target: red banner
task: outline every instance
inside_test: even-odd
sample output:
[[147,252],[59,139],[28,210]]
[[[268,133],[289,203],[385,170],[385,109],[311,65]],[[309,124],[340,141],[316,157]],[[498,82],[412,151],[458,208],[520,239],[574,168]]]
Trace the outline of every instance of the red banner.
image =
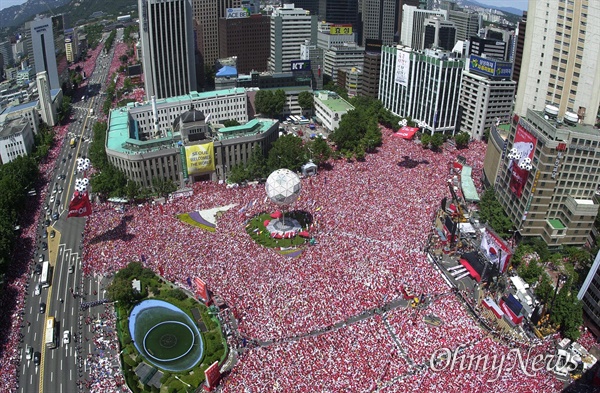
[[215,388],[221,376],[217,360],[214,363],[205,370],[205,377],[207,385],[209,389]]
[[535,154],[535,150],[537,139],[527,131],[519,124],[517,127],[513,148],[517,150],[520,155],[519,159],[513,159],[509,165],[509,170],[512,166],[512,172],[510,182],[510,189],[516,196],[520,198],[530,172],[519,167],[519,163],[528,158],[532,161]]
[[91,215],[92,211],[91,202],[90,204],[89,196],[87,192],[81,193],[75,192],[73,199],[69,202],[69,208],[68,217],[83,217]]
[[404,139],[412,139],[415,134],[419,129],[420,128],[413,127],[403,126],[393,135],[400,137]]
[[195,279],[194,277],[194,282],[196,286],[196,294],[206,302],[210,301],[209,300],[209,296],[207,287],[206,283],[202,280],[196,277]]

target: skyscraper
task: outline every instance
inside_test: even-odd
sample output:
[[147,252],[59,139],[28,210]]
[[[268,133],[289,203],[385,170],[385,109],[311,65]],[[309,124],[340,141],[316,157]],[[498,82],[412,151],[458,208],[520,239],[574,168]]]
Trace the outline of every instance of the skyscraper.
[[35,64],[36,73],[47,72],[47,78],[50,85],[50,89],[57,89],[61,87],[60,85],[56,59],[56,53],[54,37],[51,18],[43,18],[41,19],[35,19],[30,22],[31,46]]
[[203,59],[205,65],[212,67],[219,56],[219,51],[218,22],[219,18],[225,17],[225,13],[228,8],[241,8],[241,0],[192,0],[193,17],[200,28],[200,41],[198,47]]
[[466,41],[472,36],[478,35],[480,29],[482,25],[482,18],[479,13],[471,11],[465,11],[458,7],[456,3],[452,1],[447,1],[442,3],[442,9],[447,11],[447,19],[455,23],[456,30],[456,40]]
[[271,16],[270,39],[270,55],[268,65],[269,71],[276,72],[285,72],[290,70],[291,61],[300,59],[300,47],[307,39],[310,42],[316,42],[317,30],[317,16],[309,14],[306,10],[299,8],[295,8],[290,4],[285,4],[282,8],[275,10]]
[[401,44],[416,49],[423,49],[424,47],[423,43],[425,27],[425,19],[438,16],[442,19],[447,20],[447,10],[438,10],[434,11],[421,9],[413,6],[405,5],[403,7],[403,17],[400,40]]
[[558,117],[562,118],[566,112],[574,112],[584,124],[594,124],[600,101],[600,39],[600,1],[578,0],[566,2],[538,2],[530,0],[527,16],[526,32],[523,53],[528,55],[522,58],[515,110],[518,115],[526,115],[527,109],[542,110],[548,104],[558,107]]
[[196,69],[194,58],[195,51],[191,3],[190,0],[139,0],[139,15],[140,33],[142,45],[142,60],[146,93],[148,97],[165,98],[187,94],[191,91],[197,90]]
[[219,58],[237,56],[237,69],[238,73],[243,74],[249,73],[253,70],[261,72],[267,70],[267,65],[270,47],[269,43],[270,27],[270,17],[260,14],[256,14],[246,18],[225,19],[227,18],[219,18]]
[[394,40],[396,21],[396,4],[397,0],[362,0],[362,45],[365,46],[367,39],[381,40],[384,45],[392,45]]
[[38,92],[41,116],[43,121],[49,126],[53,126],[56,124],[57,116],[56,112],[54,108],[51,95],[48,75],[46,71],[42,72],[38,73],[37,72],[36,81]]
[[456,40],[455,41],[456,30],[453,22],[447,21],[439,17],[435,16],[425,20],[425,28],[423,42],[423,48],[416,48],[414,49],[439,48],[450,51],[454,47]]

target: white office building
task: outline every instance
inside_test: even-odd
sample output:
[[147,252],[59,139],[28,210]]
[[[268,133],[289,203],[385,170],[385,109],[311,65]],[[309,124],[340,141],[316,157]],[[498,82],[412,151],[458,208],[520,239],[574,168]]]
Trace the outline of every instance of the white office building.
[[5,122],[0,128],[0,157],[2,164],[5,164],[12,161],[19,156],[26,156],[32,152],[34,141],[33,133],[28,121],[22,117]]
[[382,46],[381,68],[379,88],[379,97],[385,108],[397,115],[402,117],[409,116],[416,121],[425,123],[424,129],[431,133],[438,132],[445,132],[453,135],[456,131],[460,88],[464,62],[456,53],[432,50],[414,51],[408,47],[400,45],[396,46]]
[[403,5],[401,34],[400,41],[402,45],[415,49],[424,49],[424,46],[425,24],[426,19],[437,16],[447,21],[447,10],[426,10],[420,9],[414,6]]
[[276,9],[271,16],[270,43],[270,55],[268,63],[268,70],[277,73],[290,71],[291,62],[300,59],[300,47],[307,39],[310,42],[316,42],[317,34],[317,15],[312,15],[307,11],[301,8],[295,8],[293,4],[284,4],[282,8]]
[[42,119],[47,125],[52,126],[56,125],[58,118],[56,110],[52,100],[48,78],[47,72],[41,72],[37,74],[36,79],[39,97],[40,111]]
[[315,113],[318,120],[322,125],[330,131],[333,131],[339,127],[339,123],[343,115],[355,108],[346,101],[337,95],[337,93],[328,91],[317,91],[314,98]]
[[364,47],[359,46],[354,43],[346,43],[340,46],[334,46],[324,52],[324,72],[330,76],[334,82],[337,81],[337,72],[339,68],[348,67],[355,67],[362,68],[364,60],[364,55],[365,51]]

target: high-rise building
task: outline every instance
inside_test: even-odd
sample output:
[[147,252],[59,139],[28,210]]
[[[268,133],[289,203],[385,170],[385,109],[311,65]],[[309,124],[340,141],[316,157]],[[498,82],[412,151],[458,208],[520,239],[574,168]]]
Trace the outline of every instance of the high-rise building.
[[241,0],[191,0],[194,19],[200,28],[200,41],[198,44],[198,49],[205,65],[213,67],[219,55],[219,50],[218,23],[219,19],[226,16],[226,10],[229,8],[241,8]]
[[340,46],[349,43],[355,42],[356,32],[350,32],[350,28],[343,28],[338,32],[336,27],[332,24],[327,22],[322,21],[317,24],[317,46],[325,51],[333,46]]
[[483,38],[490,40],[493,40],[497,42],[501,41],[505,43],[506,49],[506,54],[503,60],[507,61],[514,62],[515,50],[516,42],[515,31],[511,28],[501,27],[487,26],[484,30]]
[[251,15],[258,14],[260,13],[260,0],[241,0],[241,7],[247,9]]
[[12,48],[10,41],[2,41],[4,42],[0,42],[0,56],[2,56],[4,64],[4,68],[8,68],[13,66],[14,64],[14,58]]
[[[517,90],[520,77],[520,72],[523,55],[524,44],[525,40],[526,25],[527,17],[527,11],[523,11],[523,16],[518,24],[516,42],[514,53],[513,79],[517,84]],[[518,89],[517,92],[518,95]]]
[[378,98],[379,88],[379,83],[381,60],[381,50],[382,46],[380,41],[367,41],[364,58],[362,79],[360,85],[359,95]]
[[284,4],[282,8],[276,9],[271,16],[270,37],[270,55],[268,65],[269,71],[276,72],[282,72],[290,70],[291,62],[300,59],[300,47],[307,39],[311,42],[316,42],[317,30],[317,15],[312,15],[307,11],[300,8],[296,8],[291,4]]
[[243,18],[228,19],[224,18],[219,19],[219,58],[237,56],[237,69],[238,73],[245,74],[253,70],[262,72],[267,70],[270,47],[269,43],[270,31],[270,18],[261,14],[254,14],[249,17]]
[[400,40],[402,45],[415,49],[423,49],[424,47],[423,43],[425,28],[425,19],[437,16],[446,20],[447,18],[447,10],[436,10],[436,11],[420,9],[414,6],[404,5],[403,8],[403,17]]
[[582,307],[587,319],[593,323],[592,325],[586,322],[586,326],[590,327],[593,334],[597,336],[600,335],[600,252],[598,252],[591,268],[577,296],[578,300],[582,301]]
[[425,28],[423,40],[423,48],[413,48],[416,49],[433,49],[438,48],[450,51],[452,50],[455,44],[456,29],[453,22],[445,20],[437,16],[425,19]]
[[23,118],[18,118],[5,121],[0,127],[0,164],[5,164],[12,161],[20,156],[26,156],[33,151],[34,143],[34,137],[29,122]]
[[456,130],[459,101],[459,94],[464,62],[454,53],[436,50],[427,49],[423,51],[413,51],[410,47],[396,46],[382,46],[381,71],[379,89],[379,97],[385,108],[399,116],[410,116],[413,120],[426,123],[424,128],[432,134],[436,132],[446,132],[454,134]]
[[284,0],[282,4],[292,4],[296,8],[301,8],[310,12],[311,15],[318,15],[322,19],[319,12],[320,8],[320,0]]
[[364,47],[359,46],[355,42],[351,43],[347,43],[338,46],[334,46],[329,49],[324,51],[324,73],[330,76],[333,81],[337,81],[337,73],[339,68],[346,67],[358,67],[362,69],[364,57]]
[[366,45],[366,39],[381,40],[384,45],[392,45],[394,41],[396,22],[396,4],[397,0],[362,0],[362,7],[361,11],[362,17],[362,46]]
[[467,42],[467,56],[474,55],[490,58],[503,61],[507,61],[509,59],[508,46],[506,42],[501,40],[483,38],[476,36],[472,36]]
[[546,104],[558,107],[558,117],[563,118],[567,112],[574,112],[584,124],[594,124],[600,102],[600,29],[600,1],[578,0],[566,2],[538,2],[530,0],[528,10],[526,32],[523,53],[527,54],[522,60],[515,108],[515,112],[523,117],[529,108],[538,111],[544,110]]
[[71,63],[77,61],[78,61],[80,55],[79,50],[79,44],[78,37],[77,28],[73,28],[65,30],[65,38],[64,42],[67,61]]
[[335,24],[352,24],[354,31],[358,32],[360,27],[358,4],[358,0],[319,0],[319,8],[318,13],[319,19]]
[[402,28],[403,14],[403,9],[404,5],[411,6],[418,8],[426,8],[421,6],[422,0],[398,0],[396,8],[396,13],[395,32],[394,43],[400,43],[401,32]]
[[472,36],[478,35],[482,25],[482,17],[479,13],[471,11],[463,11],[454,1],[446,1],[441,4],[443,9],[448,11],[447,19],[454,22],[456,27],[456,41],[466,41]]
[[321,90],[323,87],[323,83],[324,51],[316,45],[306,41],[301,45],[300,60],[310,60],[311,64],[311,72],[312,80],[311,86],[313,90]]
[[183,95],[197,89],[196,66],[194,57],[195,51],[191,0],[139,0],[139,14],[140,34],[142,45],[142,60],[146,93],[148,100],[153,96],[159,99]]
[[[486,130],[499,121],[505,122],[510,119],[513,101],[516,88],[516,84],[511,78],[512,63],[500,63],[493,60],[484,59],[474,56],[472,60],[479,60],[475,64],[479,67],[479,61],[485,61],[483,68],[471,67],[463,73],[462,77],[459,103],[460,121],[459,130],[470,134],[473,139],[481,140]],[[500,78],[485,70],[489,68],[497,70],[498,74],[504,73]]]
[[600,182],[600,136],[593,126],[600,101],[600,66],[597,61],[600,50],[600,24],[594,23],[600,16],[600,3],[586,0],[542,3],[530,0],[523,53],[527,53],[522,62],[515,110],[505,150],[513,152],[501,160],[495,186],[499,201],[522,237],[541,237],[550,247],[581,246],[587,242],[598,210],[595,193]]
[[31,45],[35,66],[36,73],[47,72],[47,78],[50,85],[50,89],[56,89],[60,88],[59,76],[57,66],[55,44],[51,18],[35,19],[30,22]]
[[40,111],[42,120],[49,126],[54,126],[57,121],[57,114],[54,106],[52,100],[52,96],[51,96],[49,80],[47,72],[44,71],[37,73],[36,80],[39,98]]

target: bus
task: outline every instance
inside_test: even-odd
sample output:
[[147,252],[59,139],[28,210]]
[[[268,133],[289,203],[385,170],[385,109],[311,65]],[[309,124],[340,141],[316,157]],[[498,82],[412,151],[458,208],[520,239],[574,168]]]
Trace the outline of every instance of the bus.
[[289,116],[291,117],[293,124],[299,124],[300,119],[299,116],[293,115]]
[[76,142],[75,138],[71,138],[70,143],[70,147],[73,148],[75,147],[76,143]]
[[43,288],[48,288],[50,285],[50,266],[49,261],[44,261],[42,267],[42,271],[41,275],[40,282]]
[[56,324],[55,319],[53,316],[49,316],[46,321],[46,325],[45,338],[46,347],[50,349],[56,348],[57,344],[57,339]]
[[299,121],[299,124],[302,125],[306,125],[310,123],[310,120],[306,118],[303,116],[302,116]]

